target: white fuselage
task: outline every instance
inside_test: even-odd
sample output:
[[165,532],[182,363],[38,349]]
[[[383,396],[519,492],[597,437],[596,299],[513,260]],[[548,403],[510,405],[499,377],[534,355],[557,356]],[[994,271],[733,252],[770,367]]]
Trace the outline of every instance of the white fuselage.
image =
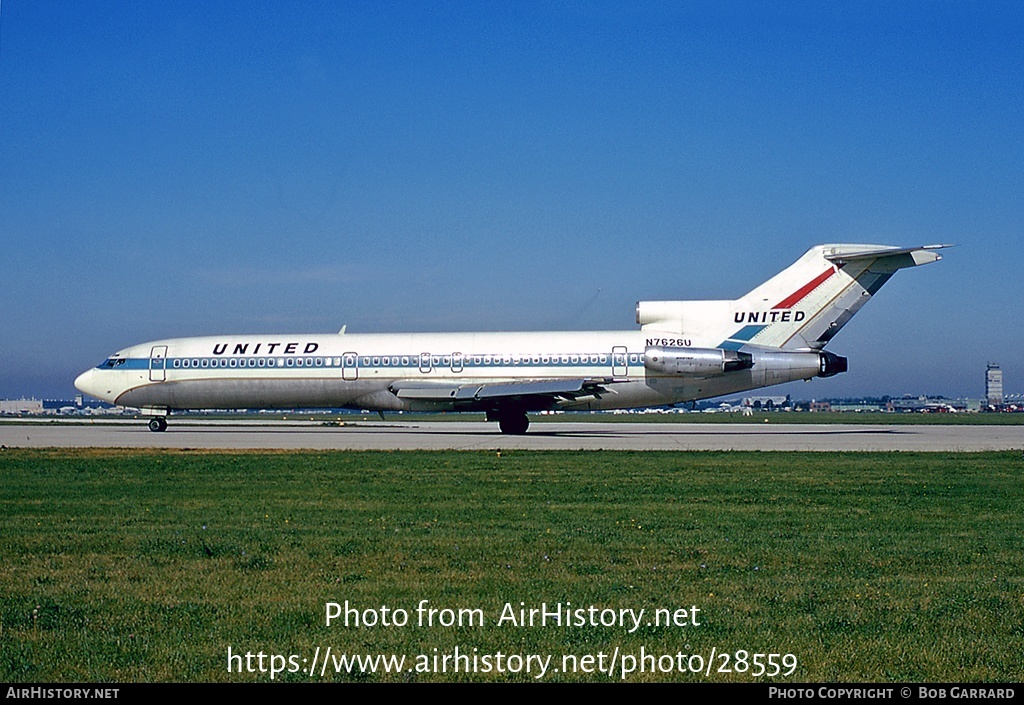
[[[756,364],[749,370],[703,376],[657,375],[645,368],[647,350],[666,341],[665,336],[645,331],[576,332],[305,335],[287,336],[273,335],[231,336],[172,339],[147,343],[122,350],[76,379],[77,388],[114,404],[153,410],[224,408],[352,408],[378,410],[487,410],[487,403],[402,398],[392,390],[397,383],[412,386],[493,384],[499,382],[585,378],[608,380],[608,393],[572,399],[560,399],[544,408],[594,410],[666,405],[812,377],[820,372],[817,353],[792,353],[787,356],[799,362],[780,367]],[[697,340],[669,340],[678,343],[698,344]],[[776,359],[780,353],[765,352]]]

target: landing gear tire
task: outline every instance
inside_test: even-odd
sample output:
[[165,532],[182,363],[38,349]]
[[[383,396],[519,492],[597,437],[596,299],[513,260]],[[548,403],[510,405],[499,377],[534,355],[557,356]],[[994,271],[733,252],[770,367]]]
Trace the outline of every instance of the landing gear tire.
[[163,417],[154,417],[148,423],[148,427],[151,432],[164,432],[167,428],[167,420]]
[[529,425],[529,420],[526,413],[519,414],[503,415],[498,419],[499,429],[503,434],[512,435],[522,435],[526,433]]

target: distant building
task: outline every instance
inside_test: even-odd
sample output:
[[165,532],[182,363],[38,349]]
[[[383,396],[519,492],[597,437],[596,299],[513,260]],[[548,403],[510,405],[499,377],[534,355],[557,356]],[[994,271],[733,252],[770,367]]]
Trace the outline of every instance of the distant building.
[[920,396],[916,398],[908,396],[896,399],[890,399],[886,404],[886,411],[893,412],[952,413],[970,411],[974,405],[973,410],[977,411],[977,403],[970,400],[962,399],[953,400],[942,397],[934,397]]
[[988,406],[1001,407],[1004,403],[1003,380],[1002,371],[999,365],[995,363],[989,363],[986,371],[985,394]]
[[743,398],[740,406],[749,407],[755,409],[766,410],[787,409],[792,406],[791,400],[789,395],[783,396],[760,396]]
[[887,407],[880,403],[864,402],[831,402],[831,411],[847,413],[854,412],[878,412],[885,411]]
[[34,399],[22,399],[20,400],[0,400],[0,414],[39,414],[43,413],[43,401]]

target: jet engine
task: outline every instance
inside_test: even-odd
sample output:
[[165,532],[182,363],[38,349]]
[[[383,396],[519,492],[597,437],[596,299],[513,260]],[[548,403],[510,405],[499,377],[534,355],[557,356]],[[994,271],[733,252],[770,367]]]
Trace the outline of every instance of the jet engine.
[[819,351],[819,377],[828,377],[847,372],[848,368],[848,359],[826,351]]
[[695,348],[651,346],[645,350],[644,365],[649,372],[658,375],[705,377],[724,374],[730,372],[753,369],[755,373],[771,376],[775,381],[768,384],[816,377],[829,377],[848,371],[848,359],[826,351],[811,352],[755,349],[752,353],[714,348]]
[[652,373],[664,375],[697,376],[717,375],[751,368],[753,364],[753,356],[744,352],[719,349],[651,346],[646,348],[644,360],[644,367]]

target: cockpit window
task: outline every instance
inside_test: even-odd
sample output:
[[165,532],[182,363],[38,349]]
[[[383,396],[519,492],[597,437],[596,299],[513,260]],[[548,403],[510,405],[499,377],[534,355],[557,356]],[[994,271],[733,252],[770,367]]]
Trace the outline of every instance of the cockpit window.
[[101,366],[112,369],[122,365],[127,362],[127,358],[123,358],[111,357],[104,361]]

